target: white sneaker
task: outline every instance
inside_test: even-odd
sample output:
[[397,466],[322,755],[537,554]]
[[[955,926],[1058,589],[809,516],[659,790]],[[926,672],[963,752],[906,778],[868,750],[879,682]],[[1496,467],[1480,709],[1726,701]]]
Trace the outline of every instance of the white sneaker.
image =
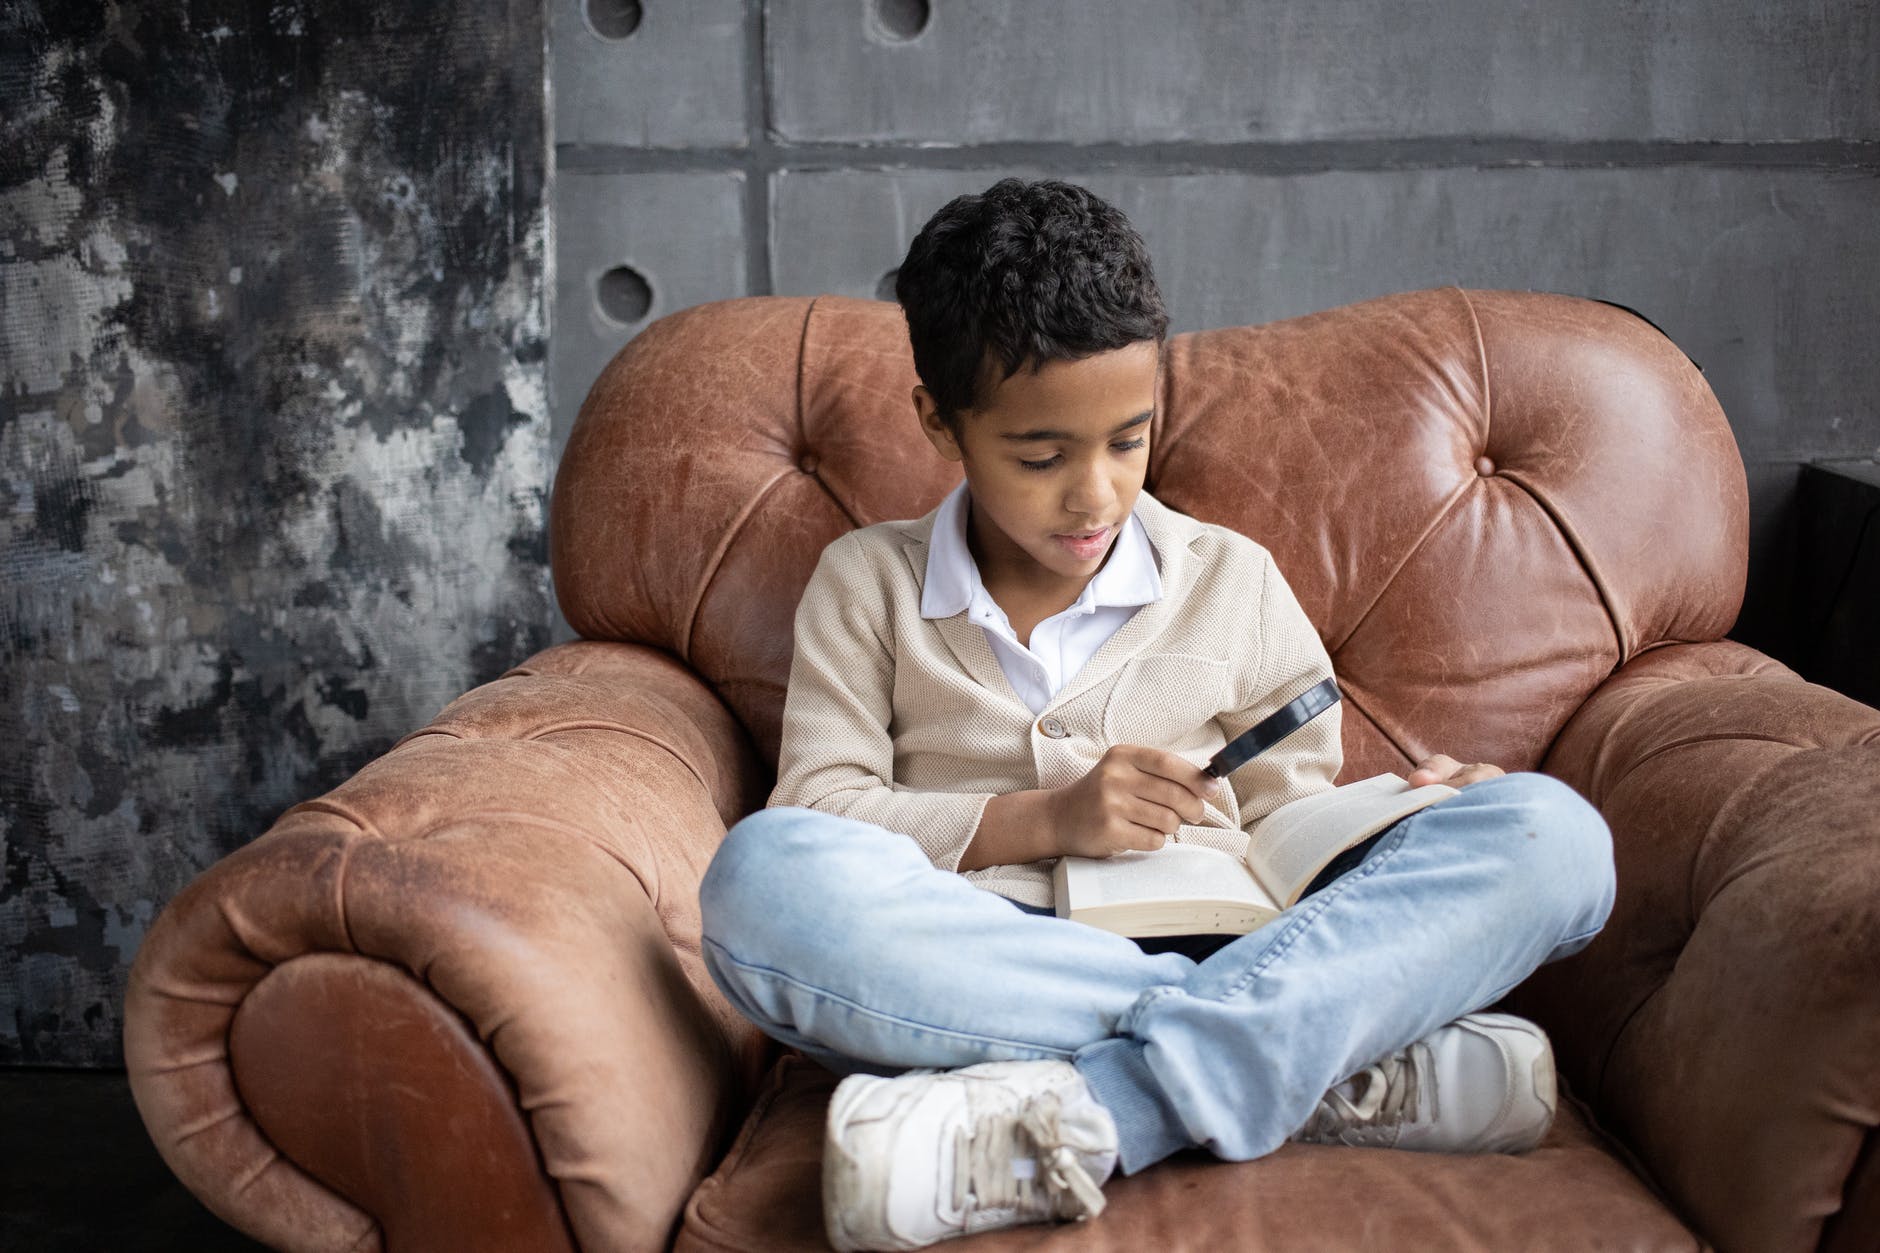
[[1091,1096],[1080,1073],[1069,1062],[1046,1060],[983,1063],[951,1071],[916,1070],[892,1077],[853,1074],[837,1085],[829,1108],[824,1151],[822,1186],[826,1232],[837,1250],[908,1250],[954,1236],[1022,1223],[1094,1216],[1105,1207],[1100,1187],[1115,1167],[1118,1135],[1110,1113]]
[[1553,1053],[1547,1036],[1536,1024],[1506,1013],[1467,1014],[1328,1090],[1305,1125],[1290,1139],[1316,1143],[1364,1145],[1441,1152],[1521,1152],[1536,1146],[1551,1125],[1557,1102]]

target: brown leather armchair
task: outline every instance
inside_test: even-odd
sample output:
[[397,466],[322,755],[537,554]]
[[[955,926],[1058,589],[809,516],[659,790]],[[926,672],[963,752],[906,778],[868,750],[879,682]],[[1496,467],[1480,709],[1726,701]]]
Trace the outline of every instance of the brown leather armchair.
[[[1746,476],[1731,432],[1703,378],[1670,341],[1626,311],[1566,296],[1447,289],[1386,297],[1295,320],[1173,337],[1147,487],[1174,508],[1242,530],[1271,549],[1331,651],[1345,695],[1345,779],[1406,768],[1428,751],[1557,775],[1598,805],[1616,833],[1619,904],[1592,947],[1536,973],[1507,1002],[1551,1031],[1567,1096],[1544,1145],[1520,1156],[1446,1156],[1295,1144],[1249,1164],[1186,1153],[1107,1188],[1111,1208],[1092,1224],[990,1233],[972,1246],[1110,1249],[1875,1249],[1880,1236],[1880,714],[1723,637],[1739,611],[1746,569]],[[563,611],[582,636],[471,692],[330,794],[301,804],[179,893],[149,932],[130,973],[125,1040],[133,1093],[169,1166],[220,1216],[274,1246],[298,1251],[818,1248],[820,1117],[833,1078],[771,1045],[727,1008],[700,965],[696,884],[726,826],[765,803],[774,771],[795,604],[823,544],[850,527],[924,513],[957,479],[918,434],[907,395],[915,379],[898,307],[859,299],[751,297],[692,308],[652,325],[616,357],[589,394],[554,485],[551,558]]]

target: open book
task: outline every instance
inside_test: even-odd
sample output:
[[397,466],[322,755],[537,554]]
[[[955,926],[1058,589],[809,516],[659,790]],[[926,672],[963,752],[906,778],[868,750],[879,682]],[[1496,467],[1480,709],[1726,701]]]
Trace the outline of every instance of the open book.
[[1059,857],[1054,874],[1057,915],[1127,936],[1138,937],[1210,933],[1243,934],[1258,928],[1296,902],[1317,875],[1335,856],[1410,814],[1459,792],[1443,783],[1412,788],[1404,778],[1388,772],[1284,804],[1250,827],[1246,860],[1207,846],[1171,842],[1154,852],[1126,852],[1106,858]]

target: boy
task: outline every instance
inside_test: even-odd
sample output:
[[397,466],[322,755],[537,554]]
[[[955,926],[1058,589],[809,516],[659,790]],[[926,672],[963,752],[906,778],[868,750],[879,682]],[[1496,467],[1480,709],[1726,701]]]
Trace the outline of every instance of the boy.
[[1295,906],[1251,935],[1137,942],[1052,915],[1050,860],[1197,841],[1244,853],[1249,825],[1284,802],[1330,788],[1342,762],[1338,705],[1216,785],[1199,767],[1227,740],[1332,673],[1328,654],[1266,549],[1239,533],[1180,514],[1142,490],[1167,320],[1141,239],[1117,210],[1074,184],[1009,180],[947,204],[916,237],[896,280],[921,384],[912,393],[922,430],[943,457],[963,462],[964,481],[924,518],[863,527],[828,544],[798,607],[776,787],[766,809],[733,825],[701,884],[707,968],[731,1002],[769,1034],[846,1076],[831,1098],[822,1184],[828,1236],[838,1249],[910,1249],[965,1232],[1100,1212],[1103,1181],[1194,1145],[1242,1161],[1296,1139],[1457,1151],[1522,1151],[1538,1141],[1554,1115],[1553,1055],[1540,1028],[1510,1015],[1479,1013],[1543,963],[1582,949],[1603,924],[1614,899],[1610,833],[1595,810],[1559,781],[1431,756],[1408,779],[1462,788],[1334,861]]

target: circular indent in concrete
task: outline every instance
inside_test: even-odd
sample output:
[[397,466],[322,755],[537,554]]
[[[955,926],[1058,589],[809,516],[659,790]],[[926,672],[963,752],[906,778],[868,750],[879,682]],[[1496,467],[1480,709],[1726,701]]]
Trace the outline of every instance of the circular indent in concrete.
[[599,276],[596,285],[596,300],[601,311],[609,320],[622,325],[631,325],[640,321],[647,315],[654,297],[649,283],[638,271],[627,265],[620,265],[606,271]]
[[888,39],[899,42],[910,41],[920,36],[927,27],[931,18],[931,5],[929,0],[874,0],[873,8],[876,28]]
[[638,0],[585,0],[586,18],[591,29],[602,38],[612,40],[624,40],[636,31],[642,19],[642,7]]

